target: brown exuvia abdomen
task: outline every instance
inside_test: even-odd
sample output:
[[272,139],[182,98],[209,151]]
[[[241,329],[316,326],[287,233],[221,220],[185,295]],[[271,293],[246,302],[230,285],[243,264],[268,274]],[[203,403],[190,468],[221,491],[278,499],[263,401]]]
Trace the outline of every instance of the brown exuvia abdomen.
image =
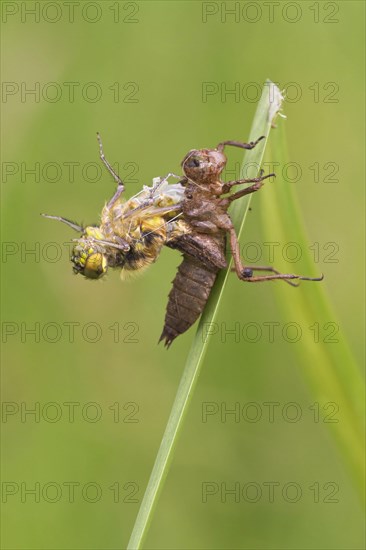
[[192,326],[201,314],[207,301],[216,278],[219,269],[214,266],[210,267],[196,260],[191,255],[184,255],[175,278],[173,282],[173,286],[169,296],[165,319],[164,328],[161,336],[159,342],[163,340],[168,348],[173,340]]

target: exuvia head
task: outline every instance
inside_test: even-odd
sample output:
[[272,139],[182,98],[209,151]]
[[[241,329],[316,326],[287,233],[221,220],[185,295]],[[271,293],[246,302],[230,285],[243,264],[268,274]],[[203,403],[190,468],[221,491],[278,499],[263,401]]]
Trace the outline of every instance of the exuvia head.
[[207,149],[195,150],[195,149],[188,152],[181,164],[185,176],[196,183],[204,183],[202,184],[213,182],[217,180],[225,167],[227,160],[226,156],[223,152],[216,149]]
[[231,146],[249,150],[253,149],[261,140],[265,139],[265,136],[260,136],[256,141],[247,143],[230,140],[219,143],[215,149],[211,149],[191,150],[184,158],[182,162],[183,171],[186,177],[198,184],[202,183],[203,184],[213,183],[218,179],[226,164],[227,158],[223,151],[226,146]]

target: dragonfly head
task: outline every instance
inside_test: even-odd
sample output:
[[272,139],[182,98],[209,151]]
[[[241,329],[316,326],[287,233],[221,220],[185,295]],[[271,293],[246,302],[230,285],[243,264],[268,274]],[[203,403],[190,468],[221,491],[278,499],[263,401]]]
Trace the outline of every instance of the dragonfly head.
[[42,214],[42,216],[51,219],[62,222],[81,234],[80,238],[74,240],[75,244],[72,252],[71,259],[73,264],[73,269],[76,274],[81,274],[89,279],[99,279],[107,272],[108,266],[114,267],[121,264],[124,256],[131,248],[128,241],[119,236],[115,236],[111,239],[106,237],[100,227],[96,226],[90,226],[84,227],[73,222],[65,218],[46,214]]
[[103,236],[98,227],[91,227],[86,227],[83,233],[79,239],[77,239],[72,253],[71,260],[73,264],[73,270],[75,274],[80,274],[89,279],[100,279],[107,271],[108,267],[107,256],[105,252],[105,246],[97,241],[103,238]]

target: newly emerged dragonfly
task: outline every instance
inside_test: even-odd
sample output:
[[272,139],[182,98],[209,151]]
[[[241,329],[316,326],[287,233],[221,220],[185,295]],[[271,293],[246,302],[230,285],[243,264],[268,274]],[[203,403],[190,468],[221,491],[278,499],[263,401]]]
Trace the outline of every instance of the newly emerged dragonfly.
[[[102,277],[109,267],[120,269],[122,277],[126,272],[140,271],[156,261],[164,245],[183,252],[183,261],[179,267],[169,297],[163,331],[160,338],[168,348],[177,336],[185,332],[198,319],[207,301],[218,272],[227,266],[225,255],[227,234],[229,238],[237,276],[245,282],[259,282],[271,280],[283,280],[296,287],[294,280],[320,281],[323,277],[312,278],[291,274],[281,274],[271,266],[261,267],[250,267],[242,265],[237,237],[227,209],[233,201],[260,189],[264,181],[273,174],[256,178],[223,182],[220,178],[227,161],[224,149],[228,145],[248,149],[254,148],[263,137],[254,142],[246,143],[231,141],[222,142],[214,149],[191,150],[182,161],[183,177],[170,173],[163,178],[154,178],[152,187],[144,186],[141,192],[126,201],[122,197],[125,185],[105,157],[101,140],[98,133],[101,160],[117,183],[116,192],[103,208],[99,225],[83,227],[65,218],[57,216],[42,215],[62,222],[82,234],[76,241],[71,258],[75,273],[94,279]],[[250,183],[250,186],[231,194],[230,189],[236,185]],[[270,275],[254,275],[254,271],[271,272]],[[170,177],[178,179],[177,183],[169,184]]]
[[83,227],[65,218],[43,214],[43,216],[63,222],[82,235],[74,240],[75,244],[71,258],[75,274],[81,274],[88,278],[99,279],[107,272],[108,268],[120,268],[122,278],[126,273],[144,269],[156,260],[164,244],[186,232],[188,227],[183,220],[181,207],[184,196],[184,189],[179,183],[169,184],[169,177],[181,178],[170,173],[165,178],[155,178],[151,187],[146,186],[136,195],[126,201],[121,198],[125,188],[123,183],[104,156],[101,139],[98,133],[101,159],[117,183],[117,188],[112,198],[107,202],[102,211],[100,224]]

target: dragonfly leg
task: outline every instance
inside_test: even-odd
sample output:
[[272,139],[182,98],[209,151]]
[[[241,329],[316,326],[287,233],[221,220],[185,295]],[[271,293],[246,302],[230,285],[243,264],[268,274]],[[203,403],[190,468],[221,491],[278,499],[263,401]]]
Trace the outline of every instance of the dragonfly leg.
[[229,191],[231,187],[235,185],[247,183],[254,182],[253,185],[234,193],[227,198],[230,203],[244,196],[252,193],[257,191],[264,185],[263,181],[268,178],[275,176],[275,174],[269,174],[265,176],[259,176],[258,178],[238,180],[234,181],[230,181],[224,184],[223,189],[224,194]]
[[83,232],[83,227],[65,218],[58,216],[51,215],[45,214],[42,213],[41,215],[46,218],[53,219],[60,222],[64,223],[70,227],[74,230],[78,232]]
[[123,182],[119,176],[114,170],[104,155],[103,146],[100,134],[97,131],[97,137],[99,145],[100,154],[100,158],[105,166],[112,176],[117,183],[117,187],[116,191],[113,196],[107,205],[110,209],[124,191],[124,186]]
[[[256,266],[252,267],[244,266],[240,258],[240,252],[239,245],[234,228],[233,227],[229,229],[230,239],[230,243],[235,267],[233,269],[236,273],[239,279],[246,282],[262,282],[272,280],[282,280],[291,285],[292,286],[298,286],[300,280],[316,281],[320,281],[325,277],[323,276],[314,278],[293,274],[285,274],[281,273],[271,266]],[[266,271],[272,273],[272,275],[264,275],[254,276],[253,271]]]
[[260,136],[256,141],[247,143],[236,141],[229,140],[227,141],[222,142],[218,144],[217,149],[218,151],[222,152],[227,145],[242,148],[248,150],[250,150],[254,148],[261,140],[265,139],[265,136]]

